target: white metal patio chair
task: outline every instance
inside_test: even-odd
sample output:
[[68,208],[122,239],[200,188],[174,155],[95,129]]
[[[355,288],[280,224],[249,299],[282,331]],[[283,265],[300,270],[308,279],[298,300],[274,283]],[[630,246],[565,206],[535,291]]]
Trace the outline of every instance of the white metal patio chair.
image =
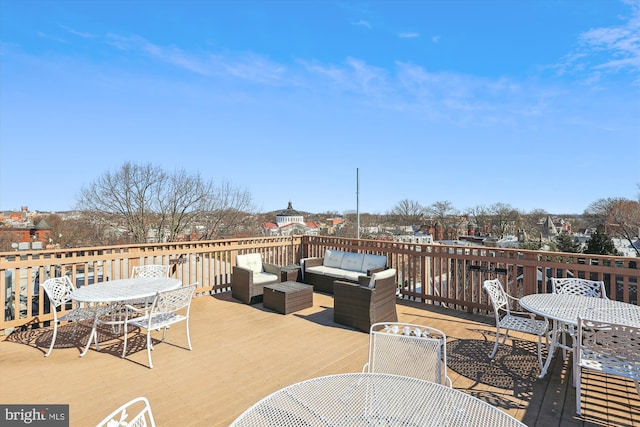
[[[537,346],[538,360],[541,371],[543,367],[542,352],[542,338],[545,337],[545,343],[548,347],[549,340],[548,331],[549,324],[547,319],[539,320],[535,318],[535,314],[526,312],[516,311],[512,311],[510,307],[510,301],[518,302],[520,298],[516,298],[506,293],[499,279],[484,280],[483,288],[487,293],[493,306],[496,324],[496,335],[494,347],[489,357],[491,360],[495,355],[499,345],[504,343],[509,335],[509,331],[514,331],[536,335],[538,339]],[[504,329],[504,333],[500,332]]]
[[576,338],[576,351],[573,365],[576,390],[576,413],[581,416],[581,377],[583,369],[589,369],[608,374],[632,379],[640,396],[640,328],[636,326],[578,318],[578,322]]
[[[138,309],[132,306],[128,306],[129,310],[124,325],[124,341],[122,358],[126,356],[128,328],[130,326],[146,329],[146,345],[148,354],[149,368],[153,368],[151,353],[153,349],[151,334],[154,331],[162,330],[162,342],[165,342],[166,330],[172,325],[179,322],[185,322],[188,350],[192,349],[189,331],[189,321],[190,307],[197,283],[192,284],[168,291],[158,292],[151,305],[150,309]],[[141,314],[139,316],[130,318],[131,313]]]
[[[53,334],[50,346],[44,357],[47,357],[51,354],[57,337],[58,327],[61,322],[74,322],[74,326],[72,338],[75,334],[79,323],[87,320],[93,322],[96,320],[96,313],[97,307],[83,307],[72,301],[71,294],[76,289],[72,282],[68,276],[63,276],[48,279],[41,285],[49,299],[52,312],[54,316],[53,325]],[[69,303],[76,306],[59,317],[58,308]],[[97,336],[96,338],[96,347],[97,345]]]
[[132,278],[146,278],[165,277],[169,277],[169,265],[149,264],[146,265],[132,266]]
[[[604,281],[599,281],[577,278],[559,278],[551,277],[552,292],[558,294],[563,294],[580,295],[590,297],[608,299],[606,292]],[[567,352],[566,337],[566,332],[574,340],[576,329],[574,325],[561,324],[554,320],[552,331],[556,334],[562,334],[562,340],[563,358],[566,359]]]
[[[131,278],[148,278],[169,277],[169,265],[151,264],[134,266],[132,268]],[[129,305],[139,308],[148,307],[153,302],[153,297],[148,298],[143,298],[135,300],[132,300],[125,302]]]
[[372,325],[370,329],[370,339],[368,361],[363,367],[363,372],[394,374],[422,379],[444,385],[452,386],[451,380],[447,374],[446,347],[446,336],[440,330],[421,325],[396,322],[379,322]]
[[[111,317],[102,322],[101,323],[110,325],[113,333],[120,333],[121,329],[126,317],[125,309],[127,310],[129,306],[139,308],[148,308],[153,301],[153,297],[147,298],[139,298],[139,299],[117,302],[110,304]],[[169,265],[151,264],[134,266],[132,268],[131,278],[146,278],[169,277]]]
[[[155,427],[155,422],[148,399],[144,397],[137,397],[122,405],[111,413],[96,425],[96,427],[116,427],[120,426],[137,427]],[[133,417],[129,420],[130,413],[134,413]],[[131,412],[135,410],[136,412]]]
[[578,278],[559,278],[551,277],[552,293],[580,295],[599,298],[607,298],[604,281],[596,281]]

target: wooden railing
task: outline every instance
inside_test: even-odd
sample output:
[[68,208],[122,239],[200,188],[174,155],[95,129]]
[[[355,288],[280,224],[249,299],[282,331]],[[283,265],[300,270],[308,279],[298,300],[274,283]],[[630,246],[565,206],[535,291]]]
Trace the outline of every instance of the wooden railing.
[[47,300],[41,296],[39,286],[46,278],[66,274],[79,286],[97,281],[110,280],[128,277],[133,265],[155,263],[171,265],[171,276],[181,279],[183,283],[199,282],[198,295],[229,291],[232,271],[237,254],[259,252],[265,261],[280,265],[299,263],[303,258],[322,256],[327,248],[386,255],[389,267],[397,268],[399,296],[429,304],[436,304],[455,309],[484,313],[492,310],[482,289],[483,280],[499,277],[511,295],[521,296],[526,294],[549,291],[548,277],[580,277],[605,281],[608,295],[612,299],[638,304],[639,258],[631,258],[449,245],[434,245],[315,236],[287,236],[194,242],[78,248],[67,250],[50,250],[11,252],[0,253],[0,301],[5,301],[5,312],[0,324],[0,330],[39,324],[53,319]]
[[0,301],[4,301],[4,315],[0,321],[0,331],[10,328],[27,327],[53,319],[48,301],[40,291],[40,284],[49,277],[68,275],[77,286],[88,285],[95,282],[129,277],[133,265],[152,264],[170,265],[170,274],[184,283],[199,283],[196,293],[200,295],[230,290],[231,275],[237,254],[260,252],[266,262],[283,265],[296,263],[300,258],[302,237],[286,237],[254,238],[139,245],[112,246],[68,249],[9,252],[0,252]]
[[431,304],[436,304],[467,311],[485,312],[491,310],[486,294],[481,290],[485,279],[500,278],[508,293],[517,296],[550,291],[549,277],[577,277],[604,281],[608,296],[612,299],[638,304],[638,283],[640,278],[639,259],[635,258],[549,252],[487,247],[447,245],[434,245],[398,242],[331,238],[327,237],[307,236],[302,239],[306,257],[322,256],[325,249],[337,249],[387,255],[388,267],[397,268],[399,291],[403,297]]

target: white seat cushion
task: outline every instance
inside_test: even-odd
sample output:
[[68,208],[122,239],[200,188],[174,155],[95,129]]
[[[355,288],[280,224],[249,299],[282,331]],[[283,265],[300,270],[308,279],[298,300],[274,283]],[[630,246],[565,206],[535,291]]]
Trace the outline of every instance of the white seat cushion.
[[359,279],[360,276],[365,276],[365,274],[360,271],[356,271],[342,270],[343,272],[343,279],[357,283]]
[[340,268],[321,266],[315,266],[313,267],[306,268],[306,272],[322,275],[326,275],[338,278],[342,278],[346,271]]
[[278,280],[278,276],[274,274],[261,272],[257,273],[254,272],[253,277],[253,284],[268,283],[266,282],[280,281]]
[[257,253],[251,254],[238,255],[236,260],[237,266],[253,271],[255,273],[259,273],[263,272],[263,267],[261,255],[262,254]]

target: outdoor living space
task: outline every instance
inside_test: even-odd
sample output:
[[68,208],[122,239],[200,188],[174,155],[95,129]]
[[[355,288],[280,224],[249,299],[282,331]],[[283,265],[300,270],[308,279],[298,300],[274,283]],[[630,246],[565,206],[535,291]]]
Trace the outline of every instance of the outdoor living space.
[[[80,359],[80,346],[86,342],[90,328],[79,328],[76,338],[70,339],[71,325],[63,325],[51,356],[44,357],[51,338],[51,328],[39,328],[14,332],[0,340],[0,402],[4,404],[69,404],[71,426],[92,426],[118,406],[139,395],[149,398],[157,426],[226,426],[258,400],[287,385],[318,376],[348,372],[359,372],[367,359],[369,334],[333,323],[333,296],[314,292],[313,306],[285,315],[264,308],[262,302],[251,306],[233,299],[230,292],[198,295],[192,302],[190,327],[193,350],[188,351],[183,325],[175,325],[167,332],[167,342],[156,344],[153,351],[154,369],[148,369],[144,334],[131,334],[126,359],[121,358],[123,343],[120,336],[110,336],[110,328],[101,331],[101,351],[92,350]],[[583,380],[583,418],[575,417],[575,390],[572,386],[571,357],[564,360],[558,352],[546,378],[540,380],[535,342],[529,337],[502,345],[493,361],[487,357],[493,347],[495,329],[492,317],[397,299],[398,321],[433,326],[447,334],[447,364],[453,387],[486,401],[531,426],[603,425],[640,426],[640,401],[632,381],[585,372]]]

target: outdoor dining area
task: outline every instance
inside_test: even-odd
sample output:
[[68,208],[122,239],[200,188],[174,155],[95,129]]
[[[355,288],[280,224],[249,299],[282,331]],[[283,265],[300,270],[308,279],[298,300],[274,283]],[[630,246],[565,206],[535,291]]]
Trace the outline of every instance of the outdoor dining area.
[[[149,264],[147,274],[143,265],[135,267],[128,276],[76,288],[70,281],[51,278],[42,285],[52,306],[53,321],[43,326],[18,330],[0,339],[0,404],[69,405],[69,426],[114,425],[139,417],[143,425],[233,426],[290,425],[438,425],[493,426],[602,425],[635,426],[640,420],[640,307],[608,298],[602,281],[553,278],[551,292],[530,294],[517,299],[497,276],[483,280],[483,292],[491,310],[485,315],[405,298],[397,290],[397,269],[376,267],[354,282],[338,280],[333,291],[319,291],[304,282],[304,266],[276,271],[277,280],[253,289],[254,274],[237,275],[246,285],[240,296],[230,290],[204,293],[195,277],[183,277],[167,265]],[[390,282],[393,286],[393,298],[372,299],[375,287],[385,288]],[[360,298],[338,309],[345,292],[352,298]],[[263,266],[242,266],[238,267],[266,271]],[[364,314],[349,315],[348,306]],[[56,304],[66,317],[57,318]]]

